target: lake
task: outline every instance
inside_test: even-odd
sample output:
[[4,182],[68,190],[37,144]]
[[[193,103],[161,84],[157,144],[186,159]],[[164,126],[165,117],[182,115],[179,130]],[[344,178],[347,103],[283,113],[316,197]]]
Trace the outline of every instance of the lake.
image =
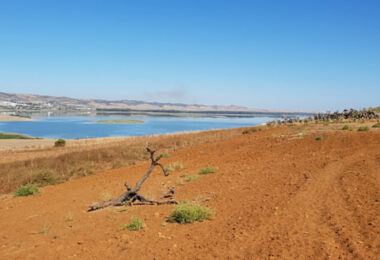
[[[267,122],[279,118],[267,117],[237,118],[192,117],[167,117],[145,116],[65,116],[60,117],[34,117],[35,121],[9,122],[0,122],[0,132],[4,132],[17,133],[35,137],[73,139],[77,139],[101,137],[138,136],[157,134],[161,134],[178,132],[193,131],[216,129],[225,129],[246,126],[253,126]],[[120,120],[143,120],[144,124],[118,124],[96,123],[99,120]]]

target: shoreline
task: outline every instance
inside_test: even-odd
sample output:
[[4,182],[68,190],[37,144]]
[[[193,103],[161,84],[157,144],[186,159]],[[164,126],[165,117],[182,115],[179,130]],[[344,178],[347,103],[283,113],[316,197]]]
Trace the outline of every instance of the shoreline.
[[[244,128],[246,127],[237,127],[228,129],[224,128],[216,129],[201,130],[187,131],[181,131],[169,133],[134,136],[96,137],[91,138],[73,139],[64,139],[66,143],[65,147],[70,148],[82,146],[100,145],[123,141],[154,138],[167,137],[173,136],[194,134],[201,133],[205,133],[211,131],[224,131]],[[26,151],[41,150],[46,149],[53,148],[56,140],[61,139],[59,138],[30,137],[33,139],[0,139],[0,151]],[[19,134],[17,133],[6,133],[9,134]],[[253,126],[245,126],[248,127],[255,127]]]
[[9,122],[26,121],[35,121],[35,119],[24,117],[18,116],[4,115],[0,115],[0,122]]

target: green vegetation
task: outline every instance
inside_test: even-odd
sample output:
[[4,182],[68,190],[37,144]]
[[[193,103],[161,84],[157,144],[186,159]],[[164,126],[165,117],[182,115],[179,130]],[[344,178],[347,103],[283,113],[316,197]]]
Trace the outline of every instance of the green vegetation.
[[187,176],[186,181],[190,182],[198,179],[200,177],[197,175],[190,175],[192,176]]
[[168,173],[172,172],[174,169],[172,167],[168,166],[169,167],[164,167],[164,171]]
[[37,194],[38,192],[38,187],[32,184],[28,184],[28,185],[23,186],[17,189],[14,193],[14,197],[24,196],[28,196]]
[[144,222],[137,217],[135,216],[134,215],[131,219],[131,220],[130,224],[126,225],[123,225],[119,227],[119,230],[123,230],[127,229],[131,231],[137,231],[143,229],[145,225]]
[[96,121],[96,123],[101,123],[118,124],[135,124],[144,123],[144,121],[138,120],[98,120],[100,121]]
[[170,156],[171,155],[167,153],[163,153],[161,154],[162,158],[169,158]]
[[255,132],[264,130],[266,128],[260,127],[252,127],[248,129],[247,129],[242,132],[242,134],[248,134],[255,133]]
[[16,134],[0,133],[0,139],[34,139],[33,137],[29,137],[24,135]]
[[369,131],[369,127],[365,126],[362,126],[358,128],[358,131]]
[[380,123],[377,123],[372,126],[374,128],[380,128]]
[[39,233],[42,234],[48,233],[50,229],[50,225],[48,224],[44,224],[44,226],[40,229]]
[[59,139],[56,141],[55,142],[54,146],[57,147],[64,147],[66,145],[66,141],[63,139]]
[[379,106],[372,108],[373,107],[368,108],[368,110],[373,111],[377,113],[380,113],[380,106]]
[[178,162],[174,162],[168,165],[168,166],[164,168],[166,172],[171,172],[177,170],[181,170],[186,169],[186,165],[185,167],[182,163]]
[[196,221],[201,222],[210,219],[212,214],[212,210],[206,207],[191,203],[187,202],[182,202],[174,208],[171,214],[168,219],[169,222],[176,222],[182,224],[191,223]]
[[323,140],[323,136],[321,135],[318,136],[314,139],[318,141],[319,141]]
[[207,168],[202,168],[199,173],[199,174],[203,175],[213,173],[215,173],[215,169],[213,168],[205,167]]
[[342,128],[342,130],[350,130],[351,129],[348,125],[344,125]]

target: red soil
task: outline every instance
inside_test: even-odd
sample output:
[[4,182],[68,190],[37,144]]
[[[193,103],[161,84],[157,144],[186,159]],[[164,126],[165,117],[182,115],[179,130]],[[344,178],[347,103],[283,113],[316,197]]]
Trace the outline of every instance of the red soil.
[[[0,205],[0,259],[329,259],[376,259],[380,254],[380,131],[374,130],[369,132],[325,131],[323,140],[315,141],[316,134],[294,135],[294,127],[280,127],[227,140],[183,149],[162,160],[165,165],[171,162],[181,162],[187,169],[172,172],[167,178],[157,169],[144,184],[141,193],[154,198],[181,179],[186,185],[177,185],[175,199],[180,200],[194,200],[215,210],[213,219],[205,222],[183,225],[164,222],[172,209],[173,205],[110,208],[88,213],[87,206],[100,198],[102,192],[108,192],[114,197],[123,193],[123,182],[134,183],[146,172],[149,162],[110,171],[45,188],[36,196],[13,198],[9,195],[3,198]],[[129,223],[131,216],[137,216],[145,221],[147,227],[140,231],[117,230],[120,226]],[[179,176],[184,173],[194,175],[205,165],[216,168],[216,173],[202,176],[197,180],[188,183]]]

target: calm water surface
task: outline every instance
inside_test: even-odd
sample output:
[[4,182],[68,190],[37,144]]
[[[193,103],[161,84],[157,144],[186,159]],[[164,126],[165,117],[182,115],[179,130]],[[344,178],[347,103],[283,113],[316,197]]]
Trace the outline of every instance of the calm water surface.
[[[36,137],[73,139],[84,138],[106,137],[129,136],[139,136],[155,134],[161,134],[177,132],[229,128],[258,125],[276,119],[265,117],[243,118],[224,118],[170,117],[136,117],[116,116],[102,117],[98,116],[94,117],[74,116],[68,117],[34,117],[38,121],[20,122],[0,122],[0,132],[5,132],[18,133]],[[116,124],[94,123],[99,120],[116,120],[119,119],[142,120],[144,124]]]

